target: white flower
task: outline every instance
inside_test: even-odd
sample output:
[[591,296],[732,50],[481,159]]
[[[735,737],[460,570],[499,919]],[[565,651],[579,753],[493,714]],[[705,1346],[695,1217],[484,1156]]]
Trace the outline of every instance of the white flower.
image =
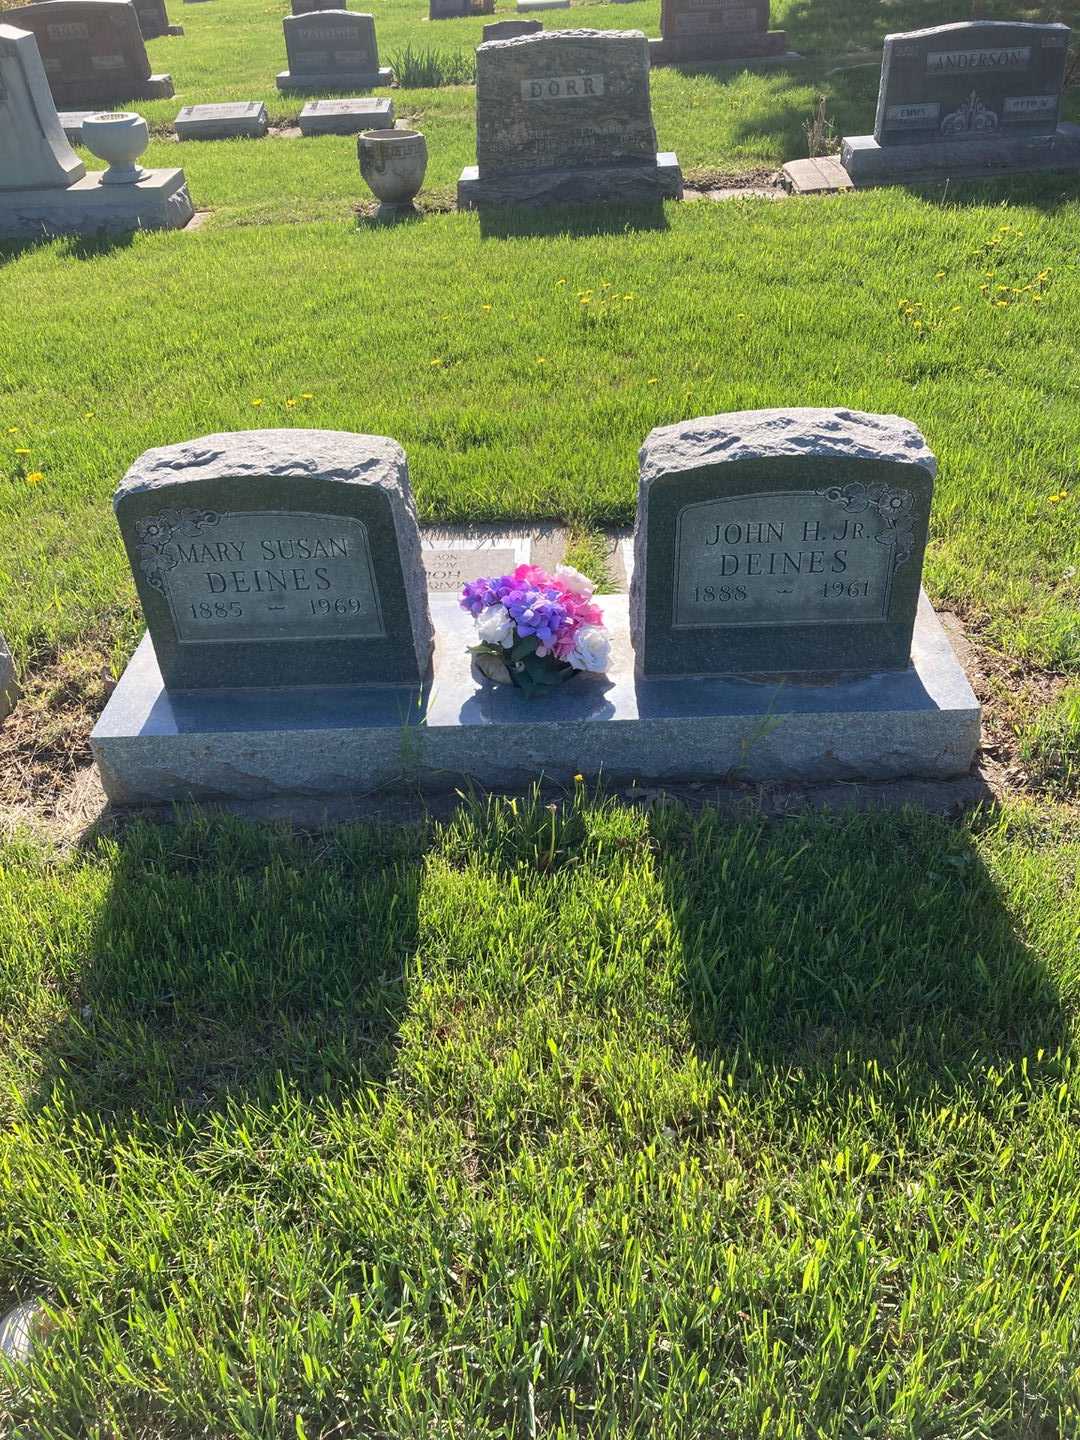
[[582,596],[587,599],[593,595],[595,587],[592,581],[572,567],[560,565],[556,568],[554,577],[566,590]]
[[608,666],[610,655],[610,638],[608,632],[600,626],[584,625],[576,632],[574,648],[567,657],[568,663],[576,669],[597,673],[602,673]]
[[502,646],[508,648],[514,644],[513,621],[505,605],[491,605],[482,611],[476,622],[480,640],[485,644]]

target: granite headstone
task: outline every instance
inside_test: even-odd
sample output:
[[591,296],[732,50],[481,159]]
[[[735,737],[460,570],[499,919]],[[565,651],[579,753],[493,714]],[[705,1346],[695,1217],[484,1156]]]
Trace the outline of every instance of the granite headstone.
[[787,49],[786,32],[769,30],[770,16],[770,0],[661,0],[661,39],[650,44],[653,63],[714,63],[720,61],[783,55]]
[[305,15],[325,10],[348,8],[336,0],[292,0],[291,13],[295,16]]
[[0,635],[0,720],[4,719],[12,710],[18,695],[18,691],[13,660],[9,649],[2,635]]
[[327,134],[342,135],[353,135],[369,129],[393,129],[396,122],[393,99],[380,97],[357,97],[345,99],[318,100],[307,102],[302,108],[298,123],[303,136],[314,136]]
[[433,640],[419,536],[403,449],[391,439],[349,433],[290,430],[213,435],[144,453],[116,490],[115,507],[162,678],[168,689],[209,689],[421,682],[427,672]]
[[503,20],[486,24],[483,28],[483,42],[486,43],[539,33],[543,30],[543,22],[535,20]]
[[[165,0],[132,0],[136,10],[144,40],[148,40],[170,35],[183,33],[182,27],[171,25],[165,9]],[[48,0],[48,3],[56,3],[56,0]]]
[[194,212],[182,169],[148,169],[135,184],[106,183],[103,171],[87,173],[84,164],[71,150],[54,103],[33,33],[0,23],[0,238],[24,240],[63,234],[129,233],[139,230],[178,228],[188,223]]
[[981,171],[1074,168],[1080,161],[1080,127],[1061,123],[1061,101],[1071,33],[1067,25],[995,21],[970,21],[886,37],[874,135],[844,137],[841,152],[842,166],[856,185],[916,173],[977,174]]
[[277,76],[277,86],[281,91],[362,90],[392,83],[394,73],[388,68],[380,68],[373,15],[339,9],[285,18],[283,24],[289,69]]
[[137,13],[129,0],[43,0],[36,4],[5,12],[3,22],[34,34],[55,105],[60,109],[101,108],[119,101],[170,97],[174,92],[170,75],[153,75]]
[[902,669],[909,665],[936,464],[919,430],[906,419],[838,410],[736,412],[654,429],[641,451],[630,622],[638,669],[643,675],[863,673]]
[[467,167],[458,183],[458,207],[471,208],[488,204],[534,204],[555,201],[647,201],[681,197],[683,183],[675,155],[658,153],[650,100],[648,43],[641,31],[549,31],[480,45],[477,51],[477,167]]
[[268,117],[265,105],[262,101],[248,101],[184,106],[173,121],[175,130],[179,140],[211,140],[235,138],[258,138],[265,135],[268,129]]

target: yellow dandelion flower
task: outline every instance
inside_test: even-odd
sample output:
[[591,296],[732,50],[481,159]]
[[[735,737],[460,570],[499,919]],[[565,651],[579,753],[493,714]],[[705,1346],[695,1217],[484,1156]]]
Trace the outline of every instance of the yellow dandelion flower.
[[431,367],[440,367],[443,363],[442,359],[438,357],[434,357],[430,362]]
[[556,281],[556,288],[566,285],[568,283],[566,278],[561,278]]
[[262,398],[252,398],[250,402],[251,406],[256,408],[262,406],[264,402]]
[[580,773],[576,773],[573,778],[576,783],[584,783],[584,775]]
[[935,274],[935,279],[938,280],[945,278],[946,272],[940,271]]
[[285,402],[286,408],[295,408],[297,403],[295,399],[288,398]]
[[11,426],[7,428],[7,434],[12,435],[18,434],[18,427]]
[[579,298],[579,304],[583,306],[588,306],[591,302],[588,297],[583,296]]
[[950,313],[957,313],[962,310],[962,306],[956,305],[951,308]]
[[647,385],[654,385],[658,383],[658,377],[650,377],[647,381]]
[[16,448],[14,451],[15,455],[24,457],[28,456],[32,453],[30,449],[26,448]]
[[314,394],[310,392],[305,392],[301,394],[300,399],[305,400],[311,400],[315,398]]
[[486,313],[492,311],[492,304],[485,304],[481,306],[482,311]]
[[95,418],[95,411],[86,411],[83,416],[84,421],[89,421]]
[[623,294],[623,301],[631,301],[636,298],[633,293]]
[[536,358],[536,365],[546,365],[547,361],[546,357],[540,356]]
[[26,477],[27,484],[37,484],[43,481],[45,477],[44,473],[38,470],[36,470],[29,473]]

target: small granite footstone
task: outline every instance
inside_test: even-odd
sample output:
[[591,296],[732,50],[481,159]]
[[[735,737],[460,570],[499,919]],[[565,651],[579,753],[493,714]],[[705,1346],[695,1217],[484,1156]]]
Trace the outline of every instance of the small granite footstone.
[[396,121],[393,99],[378,97],[359,97],[347,99],[318,100],[305,103],[299,118],[299,127],[303,136],[313,136],[326,134],[353,135],[365,130],[393,128]]
[[543,31],[543,25],[541,21],[533,20],[503,20],[486,24],[483,28],[483,43],[516,38],[525,35],[535,34]]
[[120,483],[114,504],[161,673],[169,689],[419,683],[427,672],[432,636],[420,542],[403,450],[392,439],[338,432],[271,430],[209,436],[144,453]]
[[570,0],[517,0],[516,9],[518,13],[551,11],[567,9],[571,8]]
[[675,155],[658,154],[650,101],[648,44],[641,31],[549,31],[480,45],[477,51],[477,165],[463,171],[458,188],[459,209],[488,205],[605,201],[644,202],[682,196],[681,175]]
[[58,113],[58,120],[66,138],[71,145],[81,144],[82,136],[82,123],[88,116],[101,112],[93,110],[80,110],[76,111],[62,111]]
[[9,649],[2,635],[0,635],[0,720],[4,719],[11,711],[18,696],[18,691],[13,660]]
[[303,92],[363,90],[393,83],[393,71],[387,67],[380,68],[374,18],[371,14],[336,9],[285,17],[283,25],[289,68],[277,76],[278,89],[287,92]]
[[[843,138],[840,159],[855,186],[1080,169],[1080,127],[1060,121],[1061,104],[1071,33],[1067,25],[996,21],[970,21],[886,36],[874,134]],[[790,188],[799,188],[796,176]]]
[[152,75],[138,16],[130,0],[42,0],[38,3],[4,12],[4,23],[34,34],[55,105],[59,108],[106,108],[115,102],[168,97],[174,93],[170,75]]
[[937,464],[918,428],[901,418],[837,410],[796,409],[737,413],[694,420],[653,430],[642,448],[630,603],[638,670],[646,676],[871,673],[908,667]]
[[187,105],[177,115],[173,125],[180,140],[211,140],[235,138],[258,138],[265,135],[268,129],[268,117],[265,104],[258,101]]
[[0,238],[20,240],[70,234],[130,233],[140,229],[180,228],[195,214],[182,169],[149,170],[137,184],[105,184],[102,171],[87,173],[83,162],[73,153],[62,129],[33,33],[0,23]]
[[787,49],[786,32],[769,30],[770,0],[661,0],[661,39],[651,43],[653,64],[675,64],[682,63],[707,64],[745,58],[774,57],[784,55]]

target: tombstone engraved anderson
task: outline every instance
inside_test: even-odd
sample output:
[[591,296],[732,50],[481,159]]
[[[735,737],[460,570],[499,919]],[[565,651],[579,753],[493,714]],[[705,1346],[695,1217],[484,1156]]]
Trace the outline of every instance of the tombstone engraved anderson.
[[843,166],[856,183],[913,171],[1045,168],[1057,164],[1070,169],[1080,160],[1080,127],[1060,123],[1060,110],[1071,31],[1067,25],[993,21],[971,21],[885,37],[881,82],[873,135],[844,138],[841,155]]
[[165,687],[181,689],[417,682],[426,674],[432,642],[423,564],[404,451],[391,439],[342,433],[291,430],[246,432],[208,437],[147,452],[133,466],[117,490],[115,508]]
[[907,667],[919,595],[936,463],[917,427],[899,417],[866,415],[840,410],[738,412],[653,430],[642,450],[631,613],[638,669],[645,675],[882,671]]
[[580,31],[546,32],[482,44],[477,51],[477,166],[464,169],[458,185],[458,206],[469,208],[486,204],[526,204],[559,201],[637,201],[681,197],[683,186],[676,156],[658,152],[650,102],[648,42],[640,31]]
[[39,3],[4,12],[4,22],[34,34],[55,105],[59,108],[101,106],[134,99],[167,98],[174,93],[170,75],[152,75],[138,16],[130,0],[43,0]]

